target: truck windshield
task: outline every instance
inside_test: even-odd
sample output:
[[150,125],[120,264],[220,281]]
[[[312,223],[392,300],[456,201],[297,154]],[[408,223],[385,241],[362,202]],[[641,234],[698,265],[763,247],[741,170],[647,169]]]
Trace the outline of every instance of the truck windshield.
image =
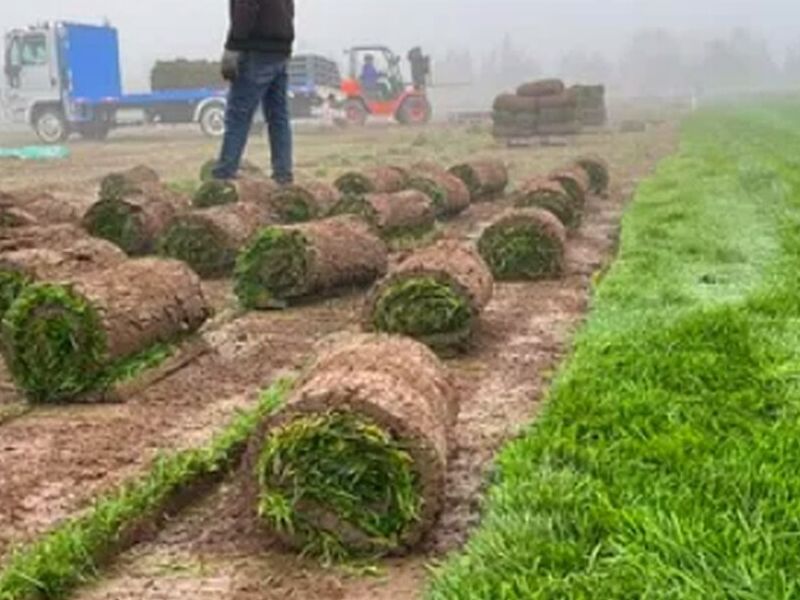
[[22,66],[32,66],[43,65],[47,63],[47,44],[45,35],[30,35],[26,36],[22,39],[20,52],[21,56],[21,62]]

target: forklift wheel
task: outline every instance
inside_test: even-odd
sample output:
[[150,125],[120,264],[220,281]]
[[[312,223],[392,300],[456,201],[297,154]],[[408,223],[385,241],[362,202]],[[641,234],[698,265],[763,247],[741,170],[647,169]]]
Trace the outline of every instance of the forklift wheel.
[[57,144],[66,140],[69,134],[67,124],[63,114],[57,109],[45,109],[37,115],[34,121],[34,129],[36,134],[43,143],[48,144]]
[[409,96],[402,104],[398,110],[396,117],[398,122],[404,125],[423,125],[429,123],[432,117],[432,108],[428,99],[423,96]]
[[349,99],[344,104],[343,110],[346,120],[350,125],[363,126],[366,124],[368,117],[368,112],[362,100],[354,99]]

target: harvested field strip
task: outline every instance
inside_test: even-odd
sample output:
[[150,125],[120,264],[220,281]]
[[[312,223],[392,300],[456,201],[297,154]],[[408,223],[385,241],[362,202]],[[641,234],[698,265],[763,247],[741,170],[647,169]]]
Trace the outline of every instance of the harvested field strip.
[[12,554],[0,576],[0,599],[5,600],[27,600],[32,597],[65,598],[76,587],[96,577],[100,567],[128,546],[139,541],[136,536],[150,525],[162,522],[166,515],[195,499],[196,494],[225,475],[228,469],[236,463],[259,423],[281,406],[290,386],[289,381],[281,381],[263,394],[256,408],[239,416],[206,447],[159,458],[146,475],[123,486],[117,491],[101,499],[84,515],[66,522],[37,542]]
[[575,355],[558,380],[542,419],[499,456],[497,482],[492,488],[483,524],[462,555],[452,559],[439,571],[428,594],[433,600],[476,598],[792,598],[800,595],[796,500],[800,495],[797,366],[800,362],[800,307],[796,269],[800,253],[800,175],[790,157],[800,152],[800,112],[795,108],[710,111],[693,116],[685,126],[682,151],[640,188],[636,204],[626,217],[620,259],[598,289],[594,315],[578,340]]

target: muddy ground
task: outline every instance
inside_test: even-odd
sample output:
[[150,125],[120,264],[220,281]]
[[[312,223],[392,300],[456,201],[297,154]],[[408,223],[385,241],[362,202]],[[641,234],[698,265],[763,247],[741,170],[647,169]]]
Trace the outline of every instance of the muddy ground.
[[[445,513],[424,555],[382,566],[380,577],[360,577],[337,570],[321,572],[315,564],[284,553],[269,540],[259,539],[237,501],[237,486],[233,480],[166,527],[155,540],[132,549],[100,583],[80,596],[84,598],[207,598],[398,599],[419,597],[429,562],[460,546],[479,517],[480,493],[496,450],[536,416],[548,379],[568,349],[571,335],[587,310],[592,278],[612,257],[622,209],[638,181],[675,147],[675,129],[667,123],[640,134],[597,134],[573,140],[568,146],[511,150],[497,144],[480,128],[411,130],[395,129],[368,130],[354,134],[308,133],[297,138],[299,169],[302,175],[330,178],[352,166],[381,162],[405,164],[431,158],[447,164],[474,155],[498,156],[509,162],[514,181],[542,173],[583,152],[600,152],[614,165],[615,184],[609,199],[593,199],[584,227],[570,240],[568,277],[558,282],[499,286],[469,354],[448,363],[456,375],[462,394],[462,410],[457,429]],[[258,392],[281,372],[302,367],[318,341],[333,332],[357,328],[364,295],[360,291],[281,313],[238,315],[226,283],[208,286],[220,314],[203,334],[215,350],[121,405],[39,408],[0,424],[0,558],[15,544],[24,542],[88,506],[93,498],[146,468],[159,451],[196,446],[208,440],[228,422],[237,409],[251,405]],[[114,140],[108,145],[77,143],[70,160],[61,164],[0,163],[0,181],[9,189],[40,187],[85,204],[92,198],[94,182],[106,172],[140,163],[154,164],[168,180],[189,180],[215,147],[187,132],[174,136],[157,130]],[[507,203],[478,204],[444,228],[447,236],[471,237]],[[16,406],[7,381],[0,372],[0,408]],[[251,147],[250,160],[263,162],[264,143],[260,140]]]

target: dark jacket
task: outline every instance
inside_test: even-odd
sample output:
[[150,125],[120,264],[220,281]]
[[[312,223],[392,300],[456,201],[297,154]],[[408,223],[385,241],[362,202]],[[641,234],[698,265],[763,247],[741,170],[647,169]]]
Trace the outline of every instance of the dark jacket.
[[294,0],[229,0],[231,26],[226,46],[227,50],[240,51],[256,51],[288,56],[291,54],[294,37]]

